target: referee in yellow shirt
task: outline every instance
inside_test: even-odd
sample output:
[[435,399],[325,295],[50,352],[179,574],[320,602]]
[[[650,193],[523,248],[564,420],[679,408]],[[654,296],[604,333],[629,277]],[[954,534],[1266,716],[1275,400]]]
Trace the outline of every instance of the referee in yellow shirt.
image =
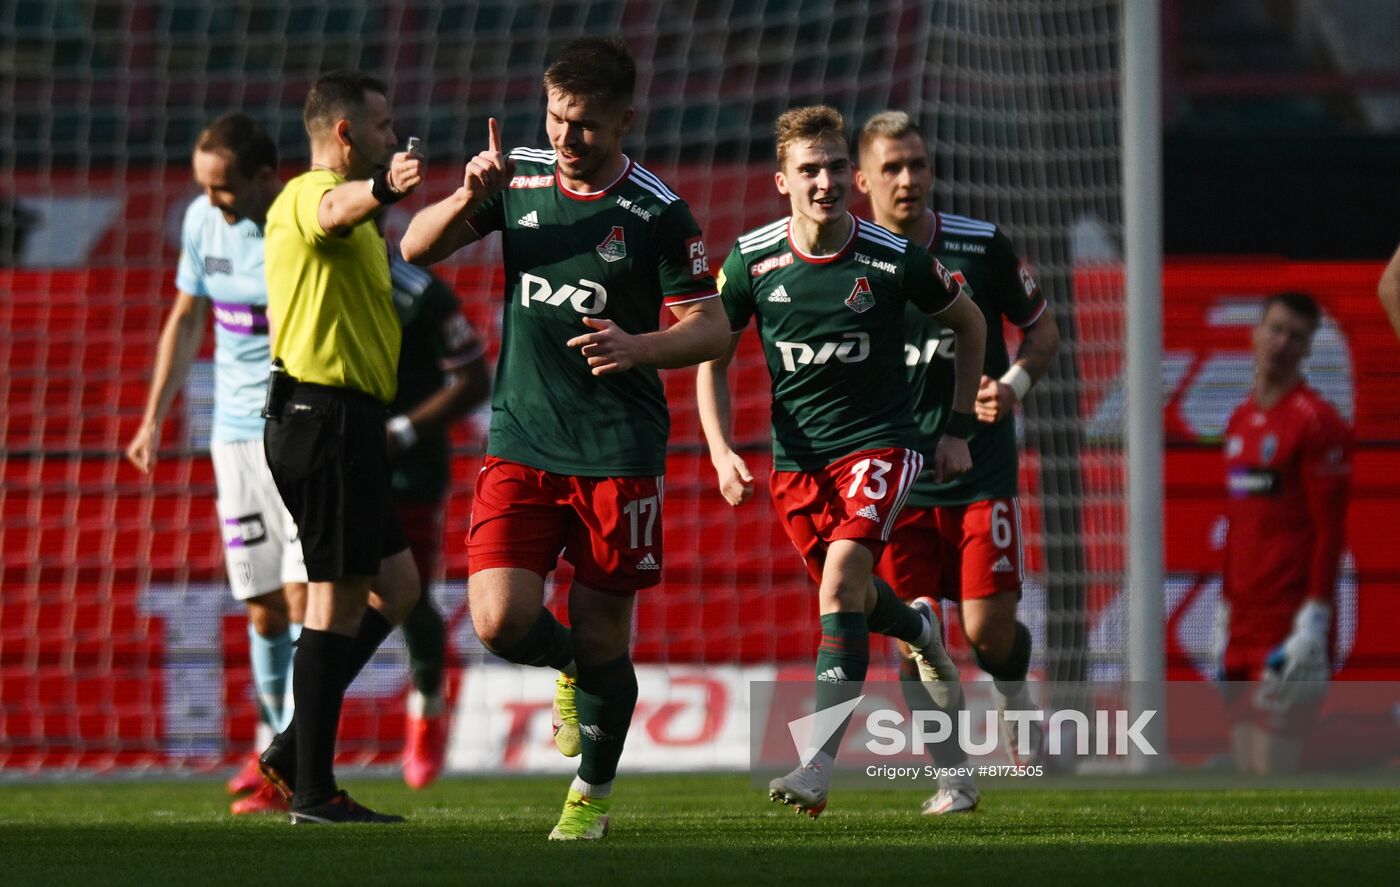
[[268,211],[264,236],[272,355],[286,368],[270,399],[264,445],[276,484],[299,529],[309,583],[305,623],[296,651],[293,670],[294,721],[261,756],[263,775],[290,798],[292,823],[398,822],[402,817],[379,814],[354,802],[335,782],[333,757],[342,702],[349,683],[419,597],[419,577],[392,503],[385,430],[386,406],[395,396],[401,332],[393,301],[386,246],[374,223],[379,210],[409,193],[422,181],[422,161],[415,153],[393,153],[397,144],[385,85],[371,76],[345,70],[324,75],[313,85],[305,103],[304,122],[311,142],[311,170],[290,181]]

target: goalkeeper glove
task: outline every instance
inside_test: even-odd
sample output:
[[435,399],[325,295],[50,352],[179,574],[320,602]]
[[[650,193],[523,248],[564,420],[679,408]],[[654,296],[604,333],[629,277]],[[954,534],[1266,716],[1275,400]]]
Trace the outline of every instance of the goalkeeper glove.
[[1265,663],[1268,669],[1276,673],[1281,680],[1302,682],[1325,681],[1330,677],[1330,665],[1328,661],[1328,632],[1331,616],[1331,606],[1316,600],[1308,600],[1300,608],[1294,619],[1293,632],[1269,656]]

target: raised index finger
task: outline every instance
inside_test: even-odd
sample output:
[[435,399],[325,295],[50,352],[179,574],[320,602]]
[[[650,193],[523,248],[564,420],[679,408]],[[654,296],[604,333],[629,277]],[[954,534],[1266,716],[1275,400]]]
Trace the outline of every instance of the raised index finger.
[[500,127],[495,117],[491,117],[488,124],[489,128],[488,150],[499,154],[502,150],[502,145],[500,133]]

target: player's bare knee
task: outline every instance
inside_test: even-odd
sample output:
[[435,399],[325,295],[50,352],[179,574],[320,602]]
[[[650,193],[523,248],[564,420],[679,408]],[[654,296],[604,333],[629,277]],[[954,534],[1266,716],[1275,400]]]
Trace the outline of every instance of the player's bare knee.
[[279,591],[252,598],[246,601],[249,621],[255,631],[262,637],[278,637],[289,630],[289,617],[285,600]]
[[847,581],[839,581],[829,584],[824,582],[819,594],[822,612],[863,612],[867,611],[866,600],[867,583],[863,584]]
[[991,663],[1005,662],[1014,652],[1017,628],[1014,600],[1010,604],[996,599],[963,602],[961,612],[964,634],[980,661]]
[[307,583],[286,583],[282,591],[287,604],[287,616],[290,623],[301,624],[305,623],[305,618],[307,603]]
[[976,625],[969,626],[966,635],[978,658],[981,662],[996,663],[1004,662],[1012,655],[1015,638],[1014,624],[1010,626],[991,625],[984,623]]
[[516,646],[526,637],[538,616],[538,612],[528,613],[519,608],[514,608],[507,605],[491,608],[472,609],[471,615],[474,629],[481,643],[489,650],[497,655]]
[[374,584],[374,594],[377,599],[374,604],[392,625],[401,625],[418,601],[421,592],[421,583],[416,564],[409,549],[405,549],[381,561],[379,573]]

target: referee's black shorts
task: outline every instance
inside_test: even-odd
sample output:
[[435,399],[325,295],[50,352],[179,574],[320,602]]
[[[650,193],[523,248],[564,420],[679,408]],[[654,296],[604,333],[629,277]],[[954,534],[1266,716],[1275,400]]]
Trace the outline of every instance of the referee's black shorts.
[[377,576],[381,560],[407,549],[407,542],[393,503],[385,428],[387,408],[373,397],[354,390],[297,382],[279,417],[266,421],[264,441],[269,467],[284,502],[296,523],[309,582],[331,582],[350,576]]

